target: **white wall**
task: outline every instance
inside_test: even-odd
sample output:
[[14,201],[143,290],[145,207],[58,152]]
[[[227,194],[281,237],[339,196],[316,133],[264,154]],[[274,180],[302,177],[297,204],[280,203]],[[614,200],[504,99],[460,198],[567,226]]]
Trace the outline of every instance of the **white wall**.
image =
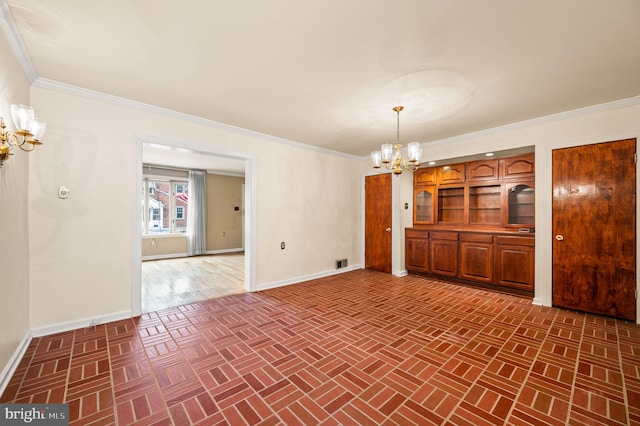
[[[571,112],[524,122],[424,145],[423,150],[423,162],[440,160],[528,146],[535,146],[536,166],[536,263],[535,296],[534,303],[551,306],[552,302],[552,196],[551,155],[553,149],[632,138],[640,138],[640,97],[630,99]],[[638,180],[640,183],[640,171],[637,171]],[[637,311],[640,313],[640,302]],[[636,251],[640,252],[640,244]]]
[[[359,180],[362,164],[357,158],[306,149],[294,144],[277,143],[260,135],[214,126],[202,120],[191,120],[157,110],[134,107],[127,103],[107,102],[51,88],[49,83],[35,85],[32,90],[33,105],[47,124],[47,146],[33,154],[30,178],[31,326],[35,328],[98,317],[124,315],[132,309],[132,291],[134,272],[132,237],[138,226],[138,218],[134,216],[136,185],[136,146],[141,134],[148,140],[153,137],[251,156],[256,165],[255,206],[255,240],[256,282],[259,289],[334,271],[337,258],[360,259],[360,201]],[[71,189],[69,200],[57,199],[57,189],[61,184]],[[286,242],[286,250],[280,250],[280,242]]]
[[208,173],[206,185],[207,193],[207,252],[214,252],[232,249],[242,249],[243,245],[242,237],[243,205],[243,195],[244,177],[228,176]]
[[[28,224],[28,190],[29,160],[33,153],[26,153],[16,149],[0,169],[0,373],[0,394],[5,384],[2,380],[12,367],[14,362],[18,361],[16,354],[28,340],[29,326],[29,251],[27,235],[29,231]],[[0,36],[0,116],[4,118],[7,130],[14,131],[10,110],[10,104],[30,104],[30,86],[4,37]]]

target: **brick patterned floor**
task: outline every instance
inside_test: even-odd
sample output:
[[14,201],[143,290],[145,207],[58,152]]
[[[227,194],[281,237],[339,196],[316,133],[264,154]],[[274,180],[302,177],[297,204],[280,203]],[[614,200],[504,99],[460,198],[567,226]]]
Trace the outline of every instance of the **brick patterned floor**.
[[216,425],[316,425],[429,425],[617,425],[640,424],[640,326],[632,323],[552,308],[533,306],[527,298],[485,291],[412,276],[402,278],[362,270],[256,293],[236,295],[154,312],[135,318],[34,339],[0,401],[22,403],[68,402],[72,424]]

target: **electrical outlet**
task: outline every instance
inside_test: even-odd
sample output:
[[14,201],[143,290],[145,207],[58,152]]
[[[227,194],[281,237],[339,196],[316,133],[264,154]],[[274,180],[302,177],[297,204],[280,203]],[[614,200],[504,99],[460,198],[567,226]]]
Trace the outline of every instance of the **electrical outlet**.
[[281,245],[280,246],[283,251],[285,248],[285,242],[281,242]]

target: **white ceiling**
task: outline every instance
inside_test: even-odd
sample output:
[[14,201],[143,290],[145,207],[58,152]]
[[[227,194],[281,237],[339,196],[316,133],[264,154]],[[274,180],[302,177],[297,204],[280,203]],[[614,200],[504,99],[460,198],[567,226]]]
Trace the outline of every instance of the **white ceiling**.
[[640,0],[324,0],[315,2],[295,0],[248,1],[194,0],[180,2],[143,0],[0,0],[0,6],[9,11],[3,19],[13,21],[38,78],[48,79],[165,108],[289,140],[356,155],[366,155],[382,143],[396,140],[395,104],[406,106],[400,117],[400,140],[425,143],[515,122],[640,95]]

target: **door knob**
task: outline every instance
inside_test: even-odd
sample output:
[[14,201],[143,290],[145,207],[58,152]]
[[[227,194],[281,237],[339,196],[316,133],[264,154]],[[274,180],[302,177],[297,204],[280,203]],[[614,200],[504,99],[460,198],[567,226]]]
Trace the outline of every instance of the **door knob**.
[[560,234],[559,234],[555,236],[555,239],[558,241],[562,241],[564,240],[564,236]]
[[385,232],[386,231],[387,232],[391,232],[391,228],[386,228]]

